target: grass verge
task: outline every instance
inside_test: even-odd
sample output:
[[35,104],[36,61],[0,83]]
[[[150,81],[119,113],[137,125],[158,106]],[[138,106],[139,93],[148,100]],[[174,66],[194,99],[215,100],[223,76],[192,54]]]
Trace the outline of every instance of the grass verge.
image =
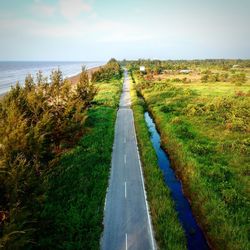
[[[202,88],[198,91],[191,86],[190,87],[154,81],[139,92],[145,99],[148,108],[160,132],[163,145],[169,154],[177,175],[181,178],[185,193],[190,199],[192,208],[206,235],[213,249],[230,249],[237,250],[249,249],[249,224],[246,220],[249,216],[249,124],[249,100],[247,95],[228,95],[232,90],[232,85],[222,86],[210,85],[210,90]],[[220,86],[221,91],[217,92]]]
[[172,249],[179,250],[186,249],[186,241],[184,232],[179,222],[170,193],[164,182],[163,175],[157,163],[157,157],[150,140],[150,136],[144,117],[144,107],[145,105],[142,99],[138,97],[135,89],[131,87],[132,106],[138,143],[143,169],[147,194],[155,236],[159,249]]
[[39,240],[37,248],[42,249],[99,249],[99,245],[101,234],[103,230],[103,213],[104,203],[108,182],[114,133],[114,127],[117,109],[122,86],[121,81],[115,80],[108,83],[102,83],[98,84],[99,92],[95,98],[92,106],[88,111],[88,117],[85,126],[85,135],[74,149],[63,156],[58,164],[48,175],[46,180],[48,187],[48,191],[45,198],[46,200],[44,209],[41,215],[41,219],[44,223],[39,231]]

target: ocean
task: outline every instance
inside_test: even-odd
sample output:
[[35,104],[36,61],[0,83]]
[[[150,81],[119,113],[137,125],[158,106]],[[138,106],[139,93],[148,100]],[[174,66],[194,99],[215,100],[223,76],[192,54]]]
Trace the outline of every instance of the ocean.
[[35,77],[38,71],[42,71],[44,76],[49,77],[52,70],[59,68],[62,72],[64,77],[69,77],[73,76],[77,74],[81,71],[82,66],[86,66],[87,69],[91,68],[105,64],[105,62],[88,62],[84,61],[80,62],[44,62],[46,61],[38,62],[28,62],[0,61],[0,95],[10,90],[11,86],[16,84],[17,81],[22,85],[24,82],[25,78],[29,73]]

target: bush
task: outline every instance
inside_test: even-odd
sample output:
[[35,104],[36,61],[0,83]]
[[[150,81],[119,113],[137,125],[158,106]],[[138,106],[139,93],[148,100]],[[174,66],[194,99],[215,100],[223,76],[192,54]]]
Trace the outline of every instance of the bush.
[[207,83],[209,79],[209,75],[207,74],[203,75],[201,78],[201,82],[203,83]]
[[227,73],[222,73],[220,76],[220,81],[225,82],[227,82],[229,78],[229,74]]
[[165,105],[161,107],[160,110],[162,112],[167,113],[171,113],[175,111],[175,109],[173,105]]
[[233,74],[230,79],[231,82],[237,84],[242,84],[246,82],[247,81],[246,74],[244,73],[235,73],[237,74]]
[[191,140],[195,138],[196,136],[196,134],[192,129],[190,125],[183,121],[182,123],[177,125],[175,128],[175,133],[177,137],[182,139],[184,140],[188,140],[192,139]]

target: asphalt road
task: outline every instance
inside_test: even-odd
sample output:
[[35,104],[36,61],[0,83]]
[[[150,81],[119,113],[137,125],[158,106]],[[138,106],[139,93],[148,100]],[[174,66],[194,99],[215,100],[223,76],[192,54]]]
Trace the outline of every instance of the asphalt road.
[[120,102],[120,107],[118,111],[115,130],[115,136],[113,148],[111,173],[105,205],[104,222],[104,230],[101,245],[102,250],[125,250],[129,249],[134,250],[148,250],[155,249],[151,223],[147,205],[144,184],[138,151],[134,125],[133,113],[130,107],[129,81],[127,75],[127,71],[125,71],[125,77],[122,96]]

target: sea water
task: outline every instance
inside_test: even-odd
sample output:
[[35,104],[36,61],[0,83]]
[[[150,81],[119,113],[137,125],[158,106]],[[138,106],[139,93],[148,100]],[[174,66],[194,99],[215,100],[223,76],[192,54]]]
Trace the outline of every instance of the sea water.
[[51,71],[59,68],[62,72],[64,77],[70,77],[77,74],[81,71],[82,66],[86,66],[87,69],[103,65],[105,62],[96,61],[94,62],[85,61],[71,62],[44,62],[46,61],[38,62],[28,62],[0,61],[0,95],[10,90],[11,86],[16,84],[18,81],[21,85],[25,82],[25,78],[29,73],[35,77],[38,71],[42,71],[44,76],[49,77],[51,73]]

